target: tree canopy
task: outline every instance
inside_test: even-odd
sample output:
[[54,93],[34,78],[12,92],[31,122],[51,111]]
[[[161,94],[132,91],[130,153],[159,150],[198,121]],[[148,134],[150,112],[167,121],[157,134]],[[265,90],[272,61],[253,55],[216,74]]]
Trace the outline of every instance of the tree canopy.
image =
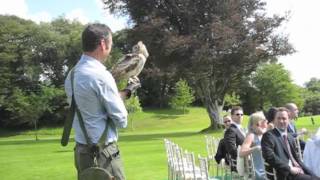
[[150,57],[155,67],[163,69],[163,72],[175,72],[174,76],[187,78],[190,83],[195,87],[195,91],[207,109],[211,122],[211,127],[216,127],[221,117],[220,112],[224,104],[224,98],[228,91],[236,89],[242,77],[247,76],[253,72],[259,64],[274,60],[278,56],[292,53],[293,49],[289,43],[287,36],[280,34],[275,31],[287,18],[275,15],[271,17],[267,16],[265,10],[265,2],[260,0],[156,0],[104,0],[106,7],[111,9],[111,12],[121,14],[128,14],[131,18],[133,26],[130,35],[131,39],[136,40],[141,39],[146,43],[151,55]]
[[0,15],[0,72],[1,76],[0,81],[0,109],[1,115],[0,122],[2,126],[28,126],[35,125],[39,119],[45,119],[42,121],[53,121],[50,123],[56,123],[63,120],[64,112],[64,108],[66,101],[63,87],[66,71],[77,62],[81,54],[80,38],[80,34],[84,26],[75,21],[71,22],[66,20],[61,17],[49,23],[37,24],[31,21],[22,19],[15,16],[4,16]]

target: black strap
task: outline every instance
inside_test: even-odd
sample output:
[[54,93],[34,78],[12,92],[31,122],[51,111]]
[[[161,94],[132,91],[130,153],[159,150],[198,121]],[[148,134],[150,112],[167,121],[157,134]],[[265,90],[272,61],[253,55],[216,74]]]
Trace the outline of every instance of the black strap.
[[[93,146],[93,144],[89,137],[87,132],[85,126],[80,110],[79,110],[74,97],[74,67],[71,71],[71,79],[72,97],[70,109],[67,120],[66,120],[62,137],[61,142],[62,145],[65,146],[68,144],[70,134],[74,116],[76,111],[79,122],[81,128],[85,137],[86,141],[89,146]],[[101,147],[104,146],[107,134],[107,123],[104,131],[99,140],[99,144],[97,144]]]
[[79,123],[84,135],[88,145],[92,145],[92,143],[90,139],[86,130],[82,116],[80,111],[75,100],[74,95],[74,69],[72,69],[71,72],[71,80],[72,96],[72,101],[74,102],[75,110],[76,111]]
[[[65,121],[64,126],[63,132],[61,140],[61,145],[63,146],[67,146],[67,144],[68,144],[71,131],[74,117],[75,113],[75,103],[73,95],[73,92],[72,95],[71,104],[69,109],[68,114]],[[73,72],[73,69],[70,71]]]

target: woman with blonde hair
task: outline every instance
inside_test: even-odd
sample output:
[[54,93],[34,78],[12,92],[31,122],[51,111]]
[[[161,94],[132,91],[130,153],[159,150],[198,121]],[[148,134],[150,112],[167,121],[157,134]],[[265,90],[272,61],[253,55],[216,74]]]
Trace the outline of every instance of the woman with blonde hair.
[[239,153],[240,157],[245,157],[249,155],[250,154],[252,155],[254,171],[255,176],[255,180],[260,180],[265,179],[266,175],[265,174],[264,163],[261,151],[261,141],[262,135],[266,132],[267,128],[267,121],[263,113],[259,111],[250,115],[248,125],[248,133],[242,145]]

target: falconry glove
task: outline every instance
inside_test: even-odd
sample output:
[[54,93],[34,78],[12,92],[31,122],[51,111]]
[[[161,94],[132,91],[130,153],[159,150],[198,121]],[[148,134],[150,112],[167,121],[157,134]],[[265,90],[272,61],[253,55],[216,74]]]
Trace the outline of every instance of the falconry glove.
[[137,89],[141,87],[141,84],[139,79],[134,79],[136,80],[132,80],[128,82],[127,87],[123,90],[127,90],[128,91],[127,98],[130,98],[131,97],[131,93],[132,95]]

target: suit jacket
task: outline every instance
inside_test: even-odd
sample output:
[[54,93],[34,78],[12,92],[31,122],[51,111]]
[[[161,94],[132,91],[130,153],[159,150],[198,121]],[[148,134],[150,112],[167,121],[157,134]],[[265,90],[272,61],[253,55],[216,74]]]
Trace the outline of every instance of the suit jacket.
[[[292,176],[290,176],[289,157],[289,153],[282,136],[281,135],[279,131],[275,128],[271,130],[270,130],[263,135],[261,143],[262,151],[263,156],[266,162],[272,167],[276,169],[278,179],[285,180],[285,179],[290,180],[292,179]],[[288,135],[288,139],[291,151],[291,153],[295,159],[299,164],[306,174],[313,175],[312,171],[307,168],[300,160],[294,150],[294,141],[293,137],[289,132]]]
[[[296,126],[294,125],[292,125],[294,129],[290,128],[290,127],[289,125],[287,129],[288,133],[289,133],[295,138],[298,136]],[[299,139],[300,145],[300,147],[303,153],[305,146],[305,144],[306,144],[303,140]]]
[[237,157],[237,149],[238,145],[242,145],[243,142],[245,138],[243,134],[241,133],[240,128],[239,130],[235,124],[231,124],[229,128],[226,131],[224,135],[224,139],[225,147],[227,151],[228,154],[230,154],[232,159],[236,159]]

